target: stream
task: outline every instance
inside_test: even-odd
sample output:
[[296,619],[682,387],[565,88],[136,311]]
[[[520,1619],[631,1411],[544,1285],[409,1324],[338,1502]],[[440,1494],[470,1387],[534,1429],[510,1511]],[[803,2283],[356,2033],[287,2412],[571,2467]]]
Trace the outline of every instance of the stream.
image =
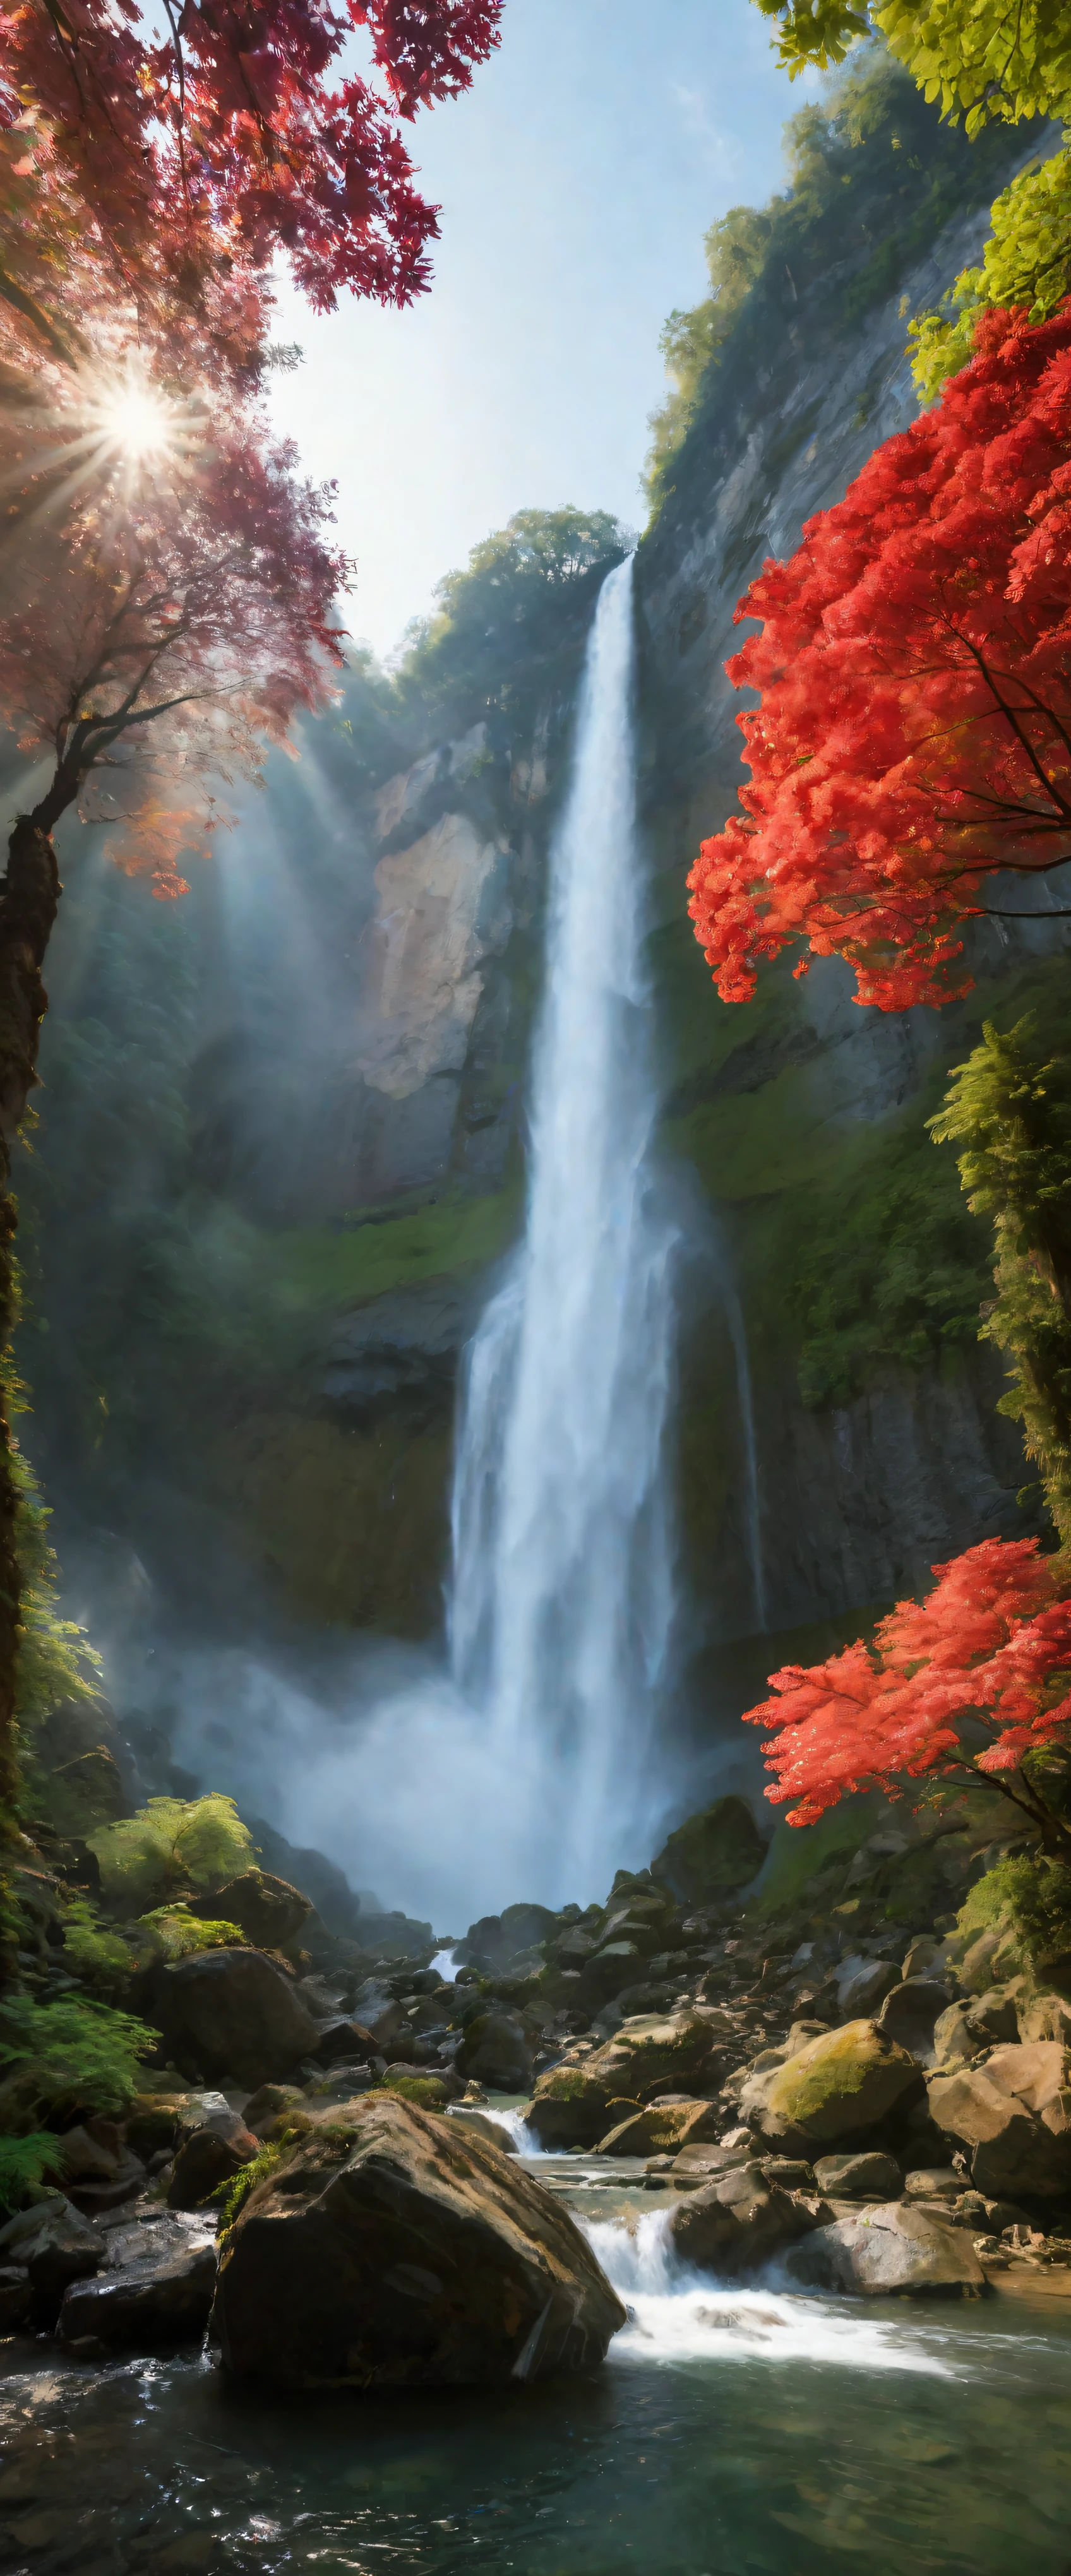
[[662,2245],[663,2212],[642,2206],[637,2169],[599,2170],[605,2217],[589,2216],[597,2191],[575,2159],[540,2158],[539,2177],[566,2191],[632,2313],[599,2372],[518,2390],[377,2397],[270,2397],[228,2384],[205,2356],[79,2366],[10,2342],[0,2352],[0,2564],[6,2576],[223,2575],[223,2571],[419,2571],[446,2576],[466,2566],[530,2576],[827,2576],[832,2567],[869,2576],[1069,2576],[1067,2501],[1071,2485],[1071,2305],[1044,2287],[965,2304],[823,2301],[764,2286],[724,2289],[674,2266]]

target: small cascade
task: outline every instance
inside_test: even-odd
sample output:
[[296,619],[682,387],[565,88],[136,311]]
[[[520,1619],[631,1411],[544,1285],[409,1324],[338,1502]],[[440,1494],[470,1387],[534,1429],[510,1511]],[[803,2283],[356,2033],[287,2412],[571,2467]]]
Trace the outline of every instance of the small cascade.
[[578,2220],[604,2272],[629,2310],[629,2323],[612,2341],[609,2358],[621,2365],[726,2360],[774,2363],[825,2362],[856,2370],[897,2371],[950,2377],[953,2365],[931,2337],[914,2331],[914,2319],[894,2323],[873,2319],[848,2302],[835,2302],[753,2282],[719,2284],[678,2261],[669,2234],[669,2210],[644,2213],[635,2222]]

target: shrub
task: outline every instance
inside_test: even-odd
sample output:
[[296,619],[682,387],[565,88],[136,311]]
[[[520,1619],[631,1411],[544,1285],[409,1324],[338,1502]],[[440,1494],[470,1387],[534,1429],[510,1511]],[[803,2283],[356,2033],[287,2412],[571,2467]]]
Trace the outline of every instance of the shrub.
[[246,1936],[239,1926],[224,1919],[203,1921],[180,1905],[156,1909],[140,1918],[134,1929],[148,1936],[153,1958],[173,1961],[203,1950],[218,1946],[249,1947]]
[[231,1798],[212,1792],[192,1802],[156,1796],[133,1817],[99,1829],[88,1838],[99,1863],[105,1893],[123,1912],[140,1915],[185,1886],[206,1889],[246,1869],[253,1860],[253,1844]]
[[64,1944],[65,1956],[75,1974],[93,1985],[111,1987],[125,1979],[137,1963],[128,1944],[114,1928],[102,1926],[98,1908],[88,1899],[76,1897],[69,1901],[64,1918]]
[[118,2114],[133,2100],[139,2085],[139,2060],[157,2044],[157,2034],[132,2016],[87,1999],[65,1996],[43,2005],[26,1996],[14,1996],[0,2010],[0,2067],[6,2071],[4,2113],[9,2127],[43,2112],[59,2113],[79,2109]]
[[1019,1855],[1002,1861],[975,1884],[957,1918],[957,1933],[971,1940],[984,1931],[1005,1926],[1017,1937],[1031,1969],[1039,1971],[1071,1957],[1071,1867],[1062,1861]]

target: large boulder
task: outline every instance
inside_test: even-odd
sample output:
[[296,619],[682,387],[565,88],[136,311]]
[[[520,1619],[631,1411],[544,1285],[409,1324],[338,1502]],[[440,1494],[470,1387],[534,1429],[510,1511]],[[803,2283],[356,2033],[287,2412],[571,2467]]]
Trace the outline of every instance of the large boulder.
[[509,2092],[527,2092],[532,2081],[533,2057],[531,2036],[519,2014],[503,2006],[498,2006],[476,2016],[466,2025],[455,2063],[457,2072],[466,2082],[473,2081],[493,2090]]
[[982,2065],[933,2075],[928,2086],[930,2114],[938,2129],[970,2152],[972,2178],[979,2192],[996,2199],[1059,2198],[1071,2193],[1071,2051],[1054,2040],[996,2047]]
[[903,2190],[903,2182],[896,2159],[881,2151],[833,2154],[816,2160],[814,2168],[815,2181],[820,2192],[833,2200],[886,2201],[899,2198]]
[[718,1799],[673,1831],[652,1863],[652,1873],[688,1905],[707,1906],[733,1894],[755,1877],[764,1862],[766,1848],[749,1805],[741,1796],[729,1795]]
[[869,2207],[865,2212],[816,2229],[789,2255],[789,2268],[794,2279],[807,2288],[845,2291],[865,2295],[952,2293],[977,2296],[985,2287],[985,2276],[968,2232],[945,2224],[903,2201]]
[[535,1903],[518,1903],[504,1909],[502,1914],[481,1918],[470,1926],[464,1940],[455,1946],[454,1957],[460,1965],[474,1960],[485,1960],[493,1970],[505,1970],[514,1959],[528,1958],[554,1931],[560,1919],[551,1911]]
[[222,2186],[231,2181],[259,2152],[259,2141],[237,2114],[228,2113],[226,2120],[217,2117],[184,2137],[175,2155],[167,2192],[168,2207],[175,2211],[193,2212],[202,2209]]
[[831,2147],[874,2132],[921,2084],[918,2067],[907,2051],[883,2035],[871,2020],[860,2019],[818,2036],[781,2064],[752,2076],[740,2091],[741,2114],[757,2122],[766,2136]]
[[734,2278],[749,2273],[804,2234],[815,2222],[806,2207],[780,2188],[768,2184],[758,2163],[750,2162],[729,2169],[682,2199],[670,2218],[669,2231],[675,2251],[682,2260],[698,2268]]
[[368,2065],[378,2060],[379,2054],[375,2040],[368,2027],[350,2016],[335,2015],[318,2025],[316,2041],[310,2053],[312,2060],[318,2065],[326,2067],[338,2064]]
[[64,2195],[53,2195],[10,2220],[0,2231],[0,2264],[25,2272],[42,2312],[54,2314],[67,2285],[96,2273],[105,2255],[105,2238],[92,2223],[77,2210]]
[[528,2118],[543,2147],[595,2147],[614,2123],[606,2116],[611,2102],[622,2102],[621,2119],[628,2104],[642,2105],[671,2090],[698,2090],[717,2064],[723,2044],[715,2013],[709,2020],[702,2012],[686,2011],[669,2017],[653,2015],[628,2018],[611,2041],[579,2062],[561,2064],[537,2079]]
[[948,1987],[934,1978],[920,1976],[899,1981],[889,1990],[875,2019],[878,2030],[905,2050],[922,2065],[935,2064],[935,2031],[949,2004]]
[[889,1993],[902,1982],[899,1966],[888,1958],[868,1959],[851,1955],[838,1969],[836,1984],[837,2009],[844,2021],[865,2017],[876,2017]]
[[168,2056],[183,2071],[217,2081],[227,2077],[252,2090],[267,2081],[281,2081],[315,2048],[318,2029],[284,1971],[256,1949],[219,1948],[198,1953],[156,1971],[151,1991],[149,2013],[161,2031]]
[[573,2219],[544,2186],[454,2119],[429,2114],[389,2094],[376,2094],[351,2107],[345,2129],[315,2127],[252,2193],[226,2239],[212,2320],[225,2367],[237,2376],[294,2388],[499,2384],[578,2369],[601,2359],[626,2313]]
[[300,1933],[312,1910],[310,1899],[283,1879],[270,1872],[251,1866],[215,1891],[188,1899],[188,1909],[200,1918],[237,1925],[253,1945],[266,1949],[282,1949]]
[[202,2339],[209,2317],[216,2275],[216,2248],[207,2230],[176,2218],[160,2218],[131,2231],[118,2232],[109,2244],[107,2260],[95,2279],[73,2284],[64,2295],[56,2335],[63,2349],[87,2359],[111,2350],[155,2351]]

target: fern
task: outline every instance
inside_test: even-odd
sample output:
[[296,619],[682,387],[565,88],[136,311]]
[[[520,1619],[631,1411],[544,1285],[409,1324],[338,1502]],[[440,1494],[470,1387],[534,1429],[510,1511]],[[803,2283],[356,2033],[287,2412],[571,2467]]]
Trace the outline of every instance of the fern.
[[52,2132],[36,2131],[21,2137],[0,2137],[0,2212],[9,2215],[22,2207],[31,2191],[39,2187],[46,2174],[55,2175],[62,2166],[62,2141]]
[[130,2015],[85,1999],[66,1996],[42,2005],[25,1996],[15,1996],[0,2011],[0,2066],[16,2079],[15,2096],[24,2112],[82,2107],[109,2114],[119,2113],[132,2101],[139,2087],[139,2060],[157,2045],[158,2034]]

